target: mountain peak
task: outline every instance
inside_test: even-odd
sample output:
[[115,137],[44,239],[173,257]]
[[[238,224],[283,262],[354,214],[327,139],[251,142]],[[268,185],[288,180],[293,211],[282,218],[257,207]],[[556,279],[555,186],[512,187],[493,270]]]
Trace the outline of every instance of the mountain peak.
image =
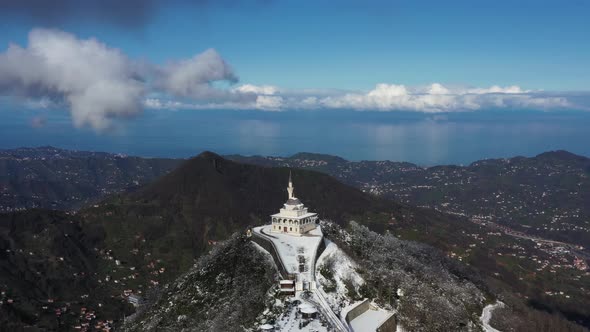
[[348,162],[347,160],[338,156],[334,156],[332,155],[315,153],[305,152],[299,152],[288,158],[293,159],[298,159],[317,160],[321,160],[333,162],[338,163],[344,163]]
[[569,160],[574,159],[582,160],[583,159],[587,159],[587,158],[570,152],[565,150],[556,150],[552,151],[548,151],[540,154],[536,156],[536,158],[553,159]]
[[202,152],[196,156],[196,158],[209,159],[215,159],[222,158],[221,156],[213,152],[209,151],[204,151]]

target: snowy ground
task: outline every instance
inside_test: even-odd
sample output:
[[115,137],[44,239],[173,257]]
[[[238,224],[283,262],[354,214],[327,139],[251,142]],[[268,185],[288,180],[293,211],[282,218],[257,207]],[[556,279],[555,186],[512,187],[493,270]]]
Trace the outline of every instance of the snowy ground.
[[[315,259],[318,247],[323,239],[323,235],[319,226],[315,229],[302,236],[295,236],[286,234],[270,232],[271,225],[267,225],[254,228],[254,232],[267,239],[272,242],[275,247],[279,257],[288,273],[296,274],[297,281],[310,282],[315,280]],[[310,293],[311,297],[309,300],[313,303],[320,312],[323,319],[327,320],[335,331],[349,331],[334,312],[329,304],[326,300],[323,292],[316,290]],[[280,331],[299,331],[299,326],[300,318],[296,317],[295,311],[291,310],[291,312],[288,307],[281,317],[279,325],[281,326]],[[301,331],[327,331],[327,327],[323,326],[319,320],[314,320]],[[297,294],[298,298],[302,294],[298,292]]]
[[[297,305],[288,305],[283,313],[277,321],[277,325],[280,331],[291,332],[299,331],[308,332],[327,332],[328,330],[327,324],[321,322],[325,318],[320,318],[321,315],[318,315],[318,318],[310,320],[303,319],[297,312]],[[312,304],[301,299],[297,297],[302,303]],[[301,329],[299,328],[300,324],[302,325]],[[306,321],[307,325],[303,326]]]
[[[317,261],[316,277],[319,291],[327,301],[332,309],[336,312],[340,314],[340,321],[347,325],[344,318],[346,314],[363,301],[352,301],[349,297],[349,292],[346,285],[352,285],[357,291],[365,282],[357,270],[359,266],[334,243],[326,239],[326,248]],[[361,315],[351,322],[349,326],[353,332],[375,332],[376,328],[392,315],[392,312],[377,307],[373,305],[371,309]],[[332,280],[328,280],[320,271],[324,266],[332,272]],[[331,287],[335,290],[328,292],[324,290]]]
[[[317,261],[316,278],[318,282],[318,286],[324,290],[324,296],[334,311],[339,312],[342,308],[351,304],[350,300],[347,296],[348,291],[344,282],[346,279],[357,289],[364,284],[364,281],[357,271],[357,264],[350,258],[332,242],[326,239],[326,248]],[[322,266],[329,267],[333,274],[334,281],[327,280],[320,272]],[[326,287],[331,285],[335,280],[335,290],[330,292],[325,292]]]
[[491,326],[490,326],[489,322],[492,316],[492,313],[494,309],[504,306],[504,303],[500,302],[495,302],[497,303],[487,305],[483,310],[480,319],[481,320],[484,331],[489,332],[501,332]]
[[368,310],[350,322],[351,327],[353,332],[375,332],[378,327],[387,319],[392,315],[392,313],[382,309],[373,307]]
[[278,252],[278,254],[288,273],[298,274],[298,281],[313,281],[313,264],[318,246],[322,242],[323,235],[319,226],[308,233],[301,236],[296,236],[280,233],[270,233],[271,225],[262,226],[254,228],[255,232],[262,235],[266,238],[273,242]]

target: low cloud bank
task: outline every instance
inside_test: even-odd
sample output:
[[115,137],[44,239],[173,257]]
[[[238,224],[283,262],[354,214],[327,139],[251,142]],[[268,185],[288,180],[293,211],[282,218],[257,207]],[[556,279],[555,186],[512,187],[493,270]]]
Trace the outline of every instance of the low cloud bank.
[[234,92],[255,94],[257,98],[238,103],[234,101],[211,104],[181,103],[151,99],[146,105],[153,108],[164,109],[254,109],[273,111],[302,109],[306,110],[323,109],[343,109],[365,111],[410,111],[430,113],[476,111],[486,109],[536,109],[540,110],[573,109],[583,109],[583,107],[570,102],[568,97],[536,91],[524,90],[517,86],[478,88],[456,88],[446,87],[439,83],[435,83],[425,87],[409,87],[402,85],[381,83],[370,91],[348,92],[335,91],[316,94],[312,91],[295,91],[285,90],[272,86],[257,86],[246,84],[234,89]]
[[425,88],[409,88],[403,85],[385,84],[379,84],[371,91],[364,93],[351,93],[339,96],[329,97],[318,100],[315,104],[329,108],[349,108],[361,110],[376,110],[389,111],[398,110],[415,111],[431,113],[457,111],[470,111],[491,108],[539,108],[544,109],[573,107],[565,97],[549,97],[542,94],[523,90],[517,86],[502,87],[494,86],[487,88],[448,88],[438,83],[434,83]]

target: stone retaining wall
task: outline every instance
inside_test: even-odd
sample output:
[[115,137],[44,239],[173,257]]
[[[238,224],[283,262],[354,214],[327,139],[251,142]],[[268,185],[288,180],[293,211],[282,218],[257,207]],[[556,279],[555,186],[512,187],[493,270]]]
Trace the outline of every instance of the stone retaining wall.
[[393,312],[376,330],[376,332],[396,332],[397,330],[397,321],[396,316]]
[[369,299],[365,299],[365,300],[356,306],[347,313],[345,319],[348,324],[353,320],[364,313],[365,312],[370,309],[370,303]]
[[277,267],[278,267],[281,278],[288,279],[293,276],[288,273],[281,260],[278,256],[278,254],[272,242],[257,234],[253,231],[251,239],[253,241],[270,253]]

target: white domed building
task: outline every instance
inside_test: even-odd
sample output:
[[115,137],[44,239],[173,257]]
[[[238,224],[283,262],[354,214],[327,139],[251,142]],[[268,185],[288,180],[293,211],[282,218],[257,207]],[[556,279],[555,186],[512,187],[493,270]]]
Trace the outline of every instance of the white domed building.
[[300,236],[316,228],[318,217],[317,213],[309,212],[308,210],[300,200],[294,196],[294,189],[290,175],[287,189],[288,195],[288,199],[283,208],[281,208],[279,213],[271,215],[272,225],[271,232],[276,233],[284,233],[296,236]]

